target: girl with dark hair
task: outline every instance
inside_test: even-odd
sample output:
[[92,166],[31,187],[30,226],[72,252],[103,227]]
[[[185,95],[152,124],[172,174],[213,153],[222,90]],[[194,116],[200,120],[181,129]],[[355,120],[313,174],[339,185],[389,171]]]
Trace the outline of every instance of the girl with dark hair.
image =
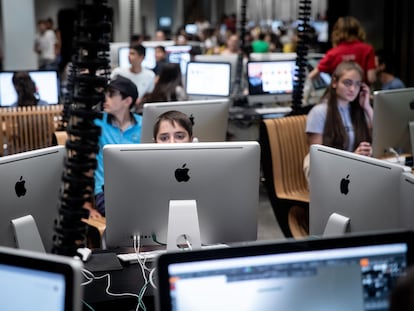
[[11,106],[21,107],[22,106],[28,106],[43,105],[48,104],[40,99],[35,83],[31,78],[28,72],[24,71],[18,71],[13,74],[12,78],[12,82],[16,91],[17,95],[17,99],[16,103]]

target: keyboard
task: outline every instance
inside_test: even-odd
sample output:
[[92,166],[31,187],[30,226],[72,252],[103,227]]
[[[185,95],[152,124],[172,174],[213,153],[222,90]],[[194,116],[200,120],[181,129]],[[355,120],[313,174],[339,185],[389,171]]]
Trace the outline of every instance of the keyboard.
[[[148,251],[136,253],[137,252],[127,253],[117,254],[117,256],[122,262],[130,264],[138,263],[138,258],[141,260],[149,261],[153,261],[160,255],[166,252],[165,248],[160,250]],[[215,244],[213,245],[204,245],[203,244],[202,249],[206,249],[217,248],[228,247],[228,245],[224,244]]]
[[289,107],[265,107],[263,108],[256,108],[255,111],[258,114],[262,114],[260,115],[267,114],[286,114],[291,112],[293,108]]

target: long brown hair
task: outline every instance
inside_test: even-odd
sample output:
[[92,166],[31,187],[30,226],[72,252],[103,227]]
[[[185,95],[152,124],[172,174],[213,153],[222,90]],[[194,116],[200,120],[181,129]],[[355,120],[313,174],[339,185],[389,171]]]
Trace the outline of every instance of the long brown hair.
[[340,17],[336,22],[333,27],[331,35],[331,39],[333,46],[335,46],[342,42],[348,42],[356,40],[362,41],[366,41],[366,33],[359,21],[355,18],[351,16],[346,16],[344,17]]
[[[333,83],[338,82],[344,73],[351,70],[356,70],[362,79],[364,75],[362,68],[355,62],[351,61],[344,61],[338,65],[333,74],[331,83],[328,88],[325,97],[327,100],[327,113],[323,136],[323,144],[332,147],[344,150],[348,150],[349,142],[348,136],[343,123],[338,107],[336,90],[333,86]],[[371,134],[367,124],[365,113],[359,103],[359,95],[350,104],[350,113],[355,137],[353,149],[354,151],[362,141],[371,141]]]

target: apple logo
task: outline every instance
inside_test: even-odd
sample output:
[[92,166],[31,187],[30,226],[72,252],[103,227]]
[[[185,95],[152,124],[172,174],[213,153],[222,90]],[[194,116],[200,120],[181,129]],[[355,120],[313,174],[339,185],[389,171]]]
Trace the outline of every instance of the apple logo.
[[190,120],[193,126],[194,126],[194,121],[195,123],[194,119],[195,119],[192,113],[189,117]]
[[350,181],[349,178],[349,174],[345,177],[347,178],[342,178],[340,184],[340,192],[345,195],[347,195],[349,191],[349,185]]
[[25,195],[27,190],[26,189],[25,185],[25,181],[22,176],[21,176],[19,180],[15,183],[15,191],[17,196],[20,197]]
[[190,168],[186,168],[186,164],[183,164],[181,168],[177,168],[175,171],[175,177],[178,182],[187,182],[190,178],[189,173],[188,175],[189,169]]

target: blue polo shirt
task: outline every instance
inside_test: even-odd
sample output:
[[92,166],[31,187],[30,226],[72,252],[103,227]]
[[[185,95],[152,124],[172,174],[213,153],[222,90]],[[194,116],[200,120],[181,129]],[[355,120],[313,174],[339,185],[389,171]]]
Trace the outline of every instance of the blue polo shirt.
[[142,124],[142,117],[137,114],[132,114],[136,122],[124,131],[121,131],[121,129],[111,122],[111,117],[105,112],[103,112],[103,119],[95,119],[94,123],[101,128],[101,134],[99,138],[99,151],[96,157],[97,161],[97,167],[95,171],[95,195],[102,192],[102,187],[104,184],[103,153],[103,146],[107,144],[131,144],[140,143],[141,132]]

